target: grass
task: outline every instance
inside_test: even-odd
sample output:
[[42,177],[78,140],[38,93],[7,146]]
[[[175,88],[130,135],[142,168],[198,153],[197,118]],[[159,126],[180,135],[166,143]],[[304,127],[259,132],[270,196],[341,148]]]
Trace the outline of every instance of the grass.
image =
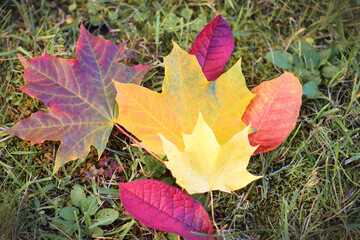
[[[0,51],[1,77],[0,116],[2,129],[10,127],[20,120],[46,108],[43,103],[26,95],[17,89],[23,85],[23,69],[15,53],[28,57],[39,57],[46,51],[62,58],[74,58],[80,22],[95,25],[103,24],[112,30],[104,37],[117,44],[127,39],[128,45],[136,50],[138,57],[130,63],[152,64],[157,67],[149,73],[143,84],[151,89],[160,90],[164,73],[162,58],[171,51],[171,40],[175,41],[184,49],[189,50],[195,37],[205,24],[218,12],[231,24],[235,39],[235,50],[227,66],[233,65],[240,58],[249,89],[263,81],[277,77],[281,71],[263,58],[270,49],[288,50],[289,46],[305,38],[313,40],[317,49],[326,49],[335,40],[341,43],[342,51],[337,58],[344,64],[333,81],[321,83],[320,90],[328,97],[320,99],[304,99],[297,125],[284,143],[272,152],[253,157],[248,170],[265,177],[234,193],[214,192],[215,219],[225,239],[360,239],[360,144],[359,63],[360,59],[359,30],[360,4],[356,1],[239,1],[192,1],[186,2],[164,1],[160,4],[155,1],[69,1],[27,1],[5,0],[0,5]],[[93,148],[85,162],[75,161],[66,164],[58,174],[52,175],[54,159],[58,143],[49,141],[31,146],[29,142],[15,137],[0,134],[0,239],[90,239],[91,235],[81,215],[73,224],[74,232],[70,235],[56,223],[63,220],[59,213],[62,208],[72,205],[70,193],[75,184],[79,184],[86,190],[86,195],[96,197],[100,208],[110,208],[120,211],[120,216],[113,224],[102,227],[105,239],[176,239],[176,236],[144,227],[124,211],[118,198],[117,183],[142,178],[166,178],[169,184],[174,184],[174,180],[166,169],[142,150],[129,145],[129,140],[114,130],[102,159],[121,164],[125,171],[108,177],[99,172],[102,166]],[[203,204],[210,214],[210,195],[199,194],[193,197]],[[95,28],[94,35],[102,32]]]

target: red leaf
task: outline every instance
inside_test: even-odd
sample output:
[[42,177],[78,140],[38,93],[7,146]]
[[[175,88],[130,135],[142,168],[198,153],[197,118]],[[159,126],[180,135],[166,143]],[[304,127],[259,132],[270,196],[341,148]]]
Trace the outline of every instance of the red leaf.
[[147,179],[143,179],[127,183],[120,183],[120,199],[125,209],[135,218],[145,225],[149,227],[163,231],[175,233],[185,238],[192,240],[199,239],[199,240],[208,239],[214,239],[196,235],[190,232],[197,232],[209,234],[213,234],[213,227],[205,209],[202,205],[180,190],[170,186],[160,181]]
[[190,54],[195,55],[208,81],[214,81],[223,73],[223,69],[226,63],[229,59],[234,48],[234,41],[232,31],[230,27],[226,21],[220,15],[216,15],[214,19],[204,27],[204,28],[197,36],[194,41],[194,44],[192,48],[189,52]]
[[258,155],[259,151],[264,153],[272,150],[281,144],[294,127],[298,118],[302,100],[302,87],[298,79],[292,74],[287,72],[283,74],[278,78],[264,82],[252,89],[252,93],[256,94],[248,106],[242,118],[245,124],[251,124],[251,128],[256,129],[257,131],[249,135],[249,141],[252,146],[260,145],[254,153]]
[[112,80],[127,83],[134,83],[139,84],[148,67],[139,65],[130,68],[118,62],[125,57],[123,45],[118,46],[100,37],[94,37],[81,25],[81,34],[77,43],[76,60],[60,59],[46,53],[42,56],[28,60],[18,55],[25,68],[25,77],[26,85],[20,88],[24,92],[42,101],[50,108],[46,111],[38,112],[30,117],[21,121],[5,132],[27,139],[34,143],[39,143],[45,140],[60,140],[61,144],[58,150],[54,168],[55,172],[60,166],[69,161],[78,158],[84,159],[89,152],[91,144],[97,147],[99,157],[104,150],[117,115],[115,98],[117,93]]

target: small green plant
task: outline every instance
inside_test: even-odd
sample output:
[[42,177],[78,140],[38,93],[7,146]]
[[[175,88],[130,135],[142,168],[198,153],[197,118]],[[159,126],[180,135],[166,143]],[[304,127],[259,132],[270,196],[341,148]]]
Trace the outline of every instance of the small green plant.
[[52,219],[53,225],[67,235],[71,237],[77,230],[79,238],[83,235],[90,235],[90,233],[92,237],[98,237],[103,235],[104,231],[99,226],[106,226],[111,224],[119,217],[119,212],[111,208],[103,208],[98,211],[100,205],[97,198],[94,196],[90,196],[86,197],[86,195],[84,191],[80,185],[75,185],[71,191],[71,197],[72,205],[61,208],[59,211],[58,217]]
[[310,38],[309,38],[300,41],[296,44],[290,46],[291,53],[281,50],[274,50],[267,53],[265,59],[271,62],[279,68],[289,70],[300,75],[303,83],[303,94],[312,99],[325,97],[321,91],[319,91],[319,85],[322,84],[329,86],[333,85],[343,72],[342,68],[344,67],[345,63],[339,60],[339,54],[343,52],[344,47],[341,43],[336,41],[332,42],[328,48],[318,51],[309,43],[314,41]]

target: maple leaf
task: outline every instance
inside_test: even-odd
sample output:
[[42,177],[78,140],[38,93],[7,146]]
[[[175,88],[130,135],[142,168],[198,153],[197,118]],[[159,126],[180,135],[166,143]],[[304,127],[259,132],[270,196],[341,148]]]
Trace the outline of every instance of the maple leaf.
[[91,145],[95,146],[100,157],[105,148],[108,138],[118,114],[115,110],[115,103],[116,90],[111,80],[139,84],[148,67],[140,65],[132,67],[125,66],[118,61],[125,57],[123,45],[118,46],[100,37],[93,37],[81,24],[81,34],[77,43],[76,60],[60,59],[46,53],[42,56],[28,60],[19,55],[21,61],[25,68],[25,85],[19,89],[30,95],[42,101],[50,108],[45,111],[32,114],[30,118],[22,120],[14,126],[6,130],[5,133],[14,134],[22,138],[27,139],[34,143],[40,143],[46,140],[57,140],[61,141],[55,161],[54,172],[67,162],[78,158],[84,159],[88,153]]
[[231,29],[229,25],[221,16],[222,15],[217,14],[212,21],[207,24],[203,29],[196,37],[192,48],[189,52],[190,54],[195,55],[208,81],[214,81],[223,73],[223,69],[225,65],[229,59],[233,51],[234,47],[234,42],[233,35]]
[[187,190],[189,194],[201,193],[213,190],[219,190],[227,192],[231,192],[244,187],[251,182],[262,177],[253,175],[246,170],[250,158],[256,148],[251,146],[248,140],[248,133],[249,127],[247,127],[235,135],[228,141],[221,145],[218,143],[212,130],[206,123],[200,113],[197,123],[192,134],[188,135],[184,134],[183,137],[185,145],[184,151],[180,151],[176,146],[164,137],[160,135],[163,143],[163,147],[169,161],[164,162],[167,167],[171,170],[172,174],[176,179],[177,184]]
[[116,121],[140,139],[143,145],[160,154],[164,153],[159,133],[176,145],[180,150],[184,148],[183,140],[181,134],[184,133],[188,134],[192,132],[197,120],[200,111],[203,115],[204,119],[213,130],[218,141],[221,144],[227,141],[235,134],[247,126],[242,122],[241,117],[250,101],[254,95],[247,89],[244,77],[241,70],[241,61],[239,61],[230,69],[226,73],[221,75],[216,81],[209,82],[204,75],[196,57],[184,51],[175,43],[172,51],[168,56],[164,58],[165,66],[165,77],[161,94],[149,90],[143,87],[130,84],[114,83],[118,93],[116,99],[118,103],[120,116]]
[[257,94],[255,96],[247,107],[241,119],[247,124],[251,124],[251,128],[256,129],[256,132],[249,134],[249,141],[252,146],[258,146],[254,154],[258,154],[260,152],[264,153],[272,150],[281,144],[285,140],[287,136],[295,126],[299,113],[302,101],[302,87],[298,79],[292,74],[287,72],[275,79],[264,82],[252,89],[252,93]]
[[170,186],[160,181],[148,179],[144,179],[126,183],[120,183],[119,186],[121,202],[125,209],[135,218],[145,225],[152,228],[168,232],[172,232],[190,240],[197,240],[214,239],[212,238],[202,237],[195,234],[193,232],[212,234],[214,233],[212,225],[207,213],[203,206],[179,189]]

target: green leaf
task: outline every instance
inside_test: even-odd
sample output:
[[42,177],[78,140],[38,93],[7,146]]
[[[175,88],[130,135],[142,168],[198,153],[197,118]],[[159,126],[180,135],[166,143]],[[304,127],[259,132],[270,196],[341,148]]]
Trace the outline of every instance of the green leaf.
[[331,65],[327,65],[329,66],[324,66],[321,71],[322,75],[326,78],[330,79],[338,73],[339,69],[339,67],[337,66]]
[[207,15],[206,15],[202,13],[200,13],[192,23],[191,25],[190,23],[190,30],[196,32],[200,32],[208,22],[207,19]]
[[68,8],[70,12],[73,12],[77,7],[77,5],[75,1],[74,3],[70,4]]
[[94,215],[96,213],[98,206],[97,202],[95,197],[90,196],[90,197],[85,198],[81,203],[81,210],[84,214],[86,212],[90,215]]
[[325,65],[331,55],[332,50],[329,48],[327,49],[325,49],[319,52],[318,54],[320,58],[320,60],[319,67]]
[[302,61],[299,56],[295,55],[294,57],[293,55],[293,62],[294,68],[298,67],[298,68],[302,67],[300,68],[305,68],[305,65]]
[[318,86],[319,85],[315,83],[317,82],[311,81],[310,81],[303,85],[303,94],[312,99],[319,98],[323,97],[323,94],[319,91]]
[[115,221],[118,217],[119,216],[119,212],[113,209],[109,208],[104,208],[97,212],[96,217],[97,222],[96,225],[109,225]]
[[184,8],[186,9],[182,9],[181,12],[181,16],[185,18],[187,20],[189,20],[191,18],[193,11],[192,9]]
[[303,81],[303,82],[307,82],[312,81],[318,85],[321,83],[321,79],[318,73],[316,72],[304,71],[306,72],[301,73],[300,76]]
[[329,58],[328,60],[331,64],[335,65],[337,62],[338,64],[339,54],[344,52],[345,48],[346,45],[342,42],[341,41],[337,41],[335,40],[330,44],[329,49],[331,49],[331,53]]
[[82,203],[82,200],[83,202],[85,198],[86,200],[86,196],[81,186],[79,185],[74,185],[73,189],[71,191],[71,200],[74,206],[81,207]]
[[309,71],[305,68],[305,65],[301,66],[297,66],[295,65],[294,69],[293,69],[295,73],[299,74],[300,75],[301,75],[305,73]]
[[311,45],[305,40],[301,40],[301,55],[304,60],[305,64],[306,64],[306,68],[311,69],[317,69],[319,66],[320,61],[320,57],[319,55]]
[[101,7],[100,5],[95,3],[96,2],[89,1],[87,4],[87,8],[89,12],[89,13],[93,14],[97,14],[100,10],[101,12]]
[[177,15],[173,13],[169,13],[166,17],[165,15],[166,18],[164,22],[163,26],[165,30],[171,32],[175,32],[176,30],[176,28],[180,21],[180,18],[176,16]]
[[59,214],[62,218],[69,222],[75,223],[74,222],[76,221],[75,212],[77,216],[79,214],[79,210],[75,207],[71,206],[68,206],[61,209],[60,208]]
[[70,236],[77,230],[77,228],[76,224],[61,220],[61,219],[54,218],[53,220],[52,218],[52,224],[65,233]]
[[93,227],[91,233],[92,231],[92,236],[93,238],[102,237],[104,232],[100,227]]
[[287,69],[289,69],[293,67],[293,57],[290,53],[283,51],[277,50],[276,50],[268,52],[265,56],[265,59],[271,62],[275,65],[280,68]]

